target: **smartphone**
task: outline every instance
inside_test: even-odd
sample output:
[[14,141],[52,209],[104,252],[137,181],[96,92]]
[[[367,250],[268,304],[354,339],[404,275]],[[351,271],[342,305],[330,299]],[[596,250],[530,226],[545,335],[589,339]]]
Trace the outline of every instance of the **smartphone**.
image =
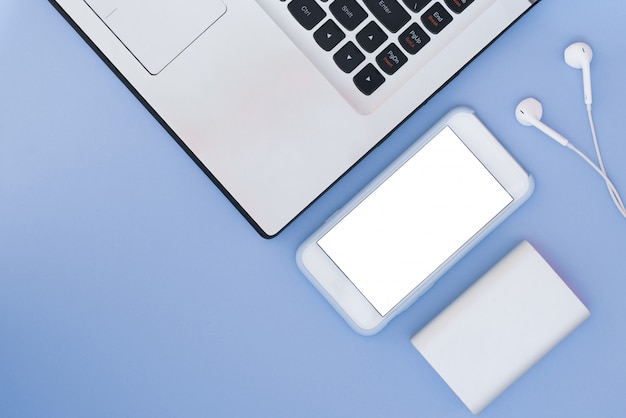
[[461,107],[451,111],[342,208],[333,215],[309,238],[299,247],[296,257],[299,268],[356,331],[365,335],[371,335],[381,330],[393,317],[406,308],[428,289],[449,268],[526,200],[533,191],[534,180],[512,157],[475,115],[472,109]]

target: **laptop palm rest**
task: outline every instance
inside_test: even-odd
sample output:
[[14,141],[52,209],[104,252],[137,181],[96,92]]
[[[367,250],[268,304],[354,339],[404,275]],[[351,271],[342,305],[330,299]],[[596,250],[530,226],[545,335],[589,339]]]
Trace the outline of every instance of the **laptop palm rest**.
[[136,0],[84,0],[88,5],[120,40],[150,74],[155,75],[159,73],[175,58],[214,23],[226,13],[226,7],[221,0],[180,0],[174,1]]

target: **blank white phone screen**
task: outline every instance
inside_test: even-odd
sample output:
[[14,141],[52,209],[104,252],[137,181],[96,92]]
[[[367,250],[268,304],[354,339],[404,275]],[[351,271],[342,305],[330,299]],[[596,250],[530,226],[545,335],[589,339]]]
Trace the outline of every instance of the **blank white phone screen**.
[[513,200],[511,196],[454,133],[450,127],[446,127],[317,242],[321,248],[382,316],[386,314],[487,224]]

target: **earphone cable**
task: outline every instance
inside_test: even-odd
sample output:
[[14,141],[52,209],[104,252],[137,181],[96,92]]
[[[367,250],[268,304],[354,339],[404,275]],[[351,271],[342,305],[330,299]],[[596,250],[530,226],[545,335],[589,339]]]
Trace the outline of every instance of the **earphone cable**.
[[[605,180],[609,178],[609,176],[604,165],[604,161],[602,159],[602,155],[600,152],[600,147],[596,131],[596,127],[593,118],[593,114],[591,110],[591,104],[587,104],[587,117],[589,121],[589,127],[591,130],[591,135],[593,139],[593,145],[595,149],[598,160],[598,166],[604,175],[602,176]],[[613,202],[623,210],[624,208],[624,204],[620,196],[615,187],[611,188],[607,182],[607,186],[612,199],[613,197]]]
[[616,207],[622,216],[626,218],[626,209],[616,188],[606,173],[595,164],[583,153],[570,143],[565,146],[569,149],[573,151],[578,155],[600,175],[604,180],[606,184],[612,199]]

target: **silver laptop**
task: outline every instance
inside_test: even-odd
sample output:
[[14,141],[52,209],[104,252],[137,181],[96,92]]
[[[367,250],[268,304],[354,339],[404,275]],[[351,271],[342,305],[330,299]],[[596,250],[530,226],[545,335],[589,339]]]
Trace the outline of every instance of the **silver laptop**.
[[86,39],[263,236],[273,237],[471,60],[538,1],[529,0],[50,0]]

